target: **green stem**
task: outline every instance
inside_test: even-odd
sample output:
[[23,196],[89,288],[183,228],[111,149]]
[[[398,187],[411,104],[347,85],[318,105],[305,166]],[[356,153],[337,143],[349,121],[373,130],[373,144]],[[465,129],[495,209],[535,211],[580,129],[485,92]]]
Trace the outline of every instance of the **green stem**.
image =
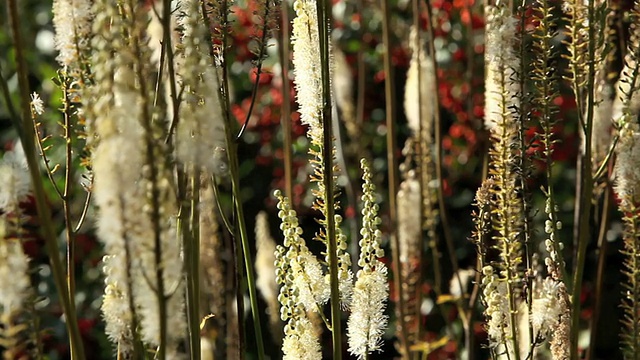
[[42,230],[54,280],[62,307],[67,320],[65,322],[69,338],[71,355],[71,359],[85,359],[84,350],[72,301],[69,296],[69,290],[65,278],[64,270],[58,248],[57,239],[53,225],[43,185],[34,151],[35,147],[35,132],[31,125],[31,120],[26,62],[23,51],[23,43],[20,28],[17,0],[7,0],[9,21],[14,43],[18,77],[18,85],[20,93],[22,119],[22,143],[27,161],[32,182],[34,198],[36,203],[37,212],[42,226]]
[[590,340],[585,359],[589,360],[593,358],[595,347],[597,340],[597,328],[601,310],[603,296],[603,285],[605,274],[605,267],[607,256],[608,242],[606,238],[606,233],[608,229],[609,222],[611,190],[607,184],[604,195],[598,240],[598,256],[597,271],[595,289],[595,303],[593,308],[593,312],[590,325]]
[[323,183],[325,191],[324,197],[326,237],[328,251],[331,293],[330,297],[331,317],[332,327],[333,359],[337,360],[342,359],[341,314],[338,272],[337,243],[334,214],[335,210],[334,185],[334,161],[332,151],[333,147],[332,126],[330,75],[329,31],[331,8],[331,0],[317,1],[318,26],[321,57],[322,89],[322,100],[323,104],[322,113],[323,142],[321,150],[323,165]]
[[[184,207],[187,204],[184,198],[182,202],[183,206],[180,211],[181,229],[182,231],[186,263],[188,321],[189,331],[189,343],[190,359],[199,360],[201,355],[200,350],[200,279],[199,275],[200,267],[200,251],[199,211],[200,171],[195,165],[191,177],[191,198],[188,207]],[[188,227],[186,220],[187,215],[189,216],[188,221]]]
[[65,225],[65,233],[67,245],[67,285],[74,312],[75,312],[75,268],[75,236],[72,223],[70,205],[70,195],[72,176],[72,145],[71,122],[71,110],[68,95],[67,80],[65,76],[63,88],[64,110],[64,121],[65,157],[65,172],[64,187],[62,197]]
[[[258,297],[256,287],[255,276],[249,241],[249,237],[247,232],[241,197],[241,191],[239,177],[239,163],[237,149],[238,146],[232,133],[230,115],[226,110],[224,115],[225,125],[225,131],[229,164],[230,177],[232,184],[232,194],[234,201],[237,225],[237,231],[239,232],[246,272],[246,278],[248,287],[255,332],[258,358],[262,360],[265,356],[259,309],[258,304]],[[229,109],[228,96],[224,96],[225,110]],[[224,76],[223,85],[227,81]],[[237,270],[240,271],[240,263]]]
[[[592,193],[593,189],[591,155],[592,128],[594,113],[594,98],[595,66],[594,62],[595,56],[595,32],[593,27],[589,27],[588,62],[587,87],[587,116],[585,126],[585,142],[584,153],[580,170],[581,176],[581,192],[579,202],[579,207],[575,210],[579,212],[579,223],[577,243],[578,248],[576,264],[574,273],[572,294],[571,339],[571,359],[576,360],[579,358],[578,347],[578,339],[580,324],[580,296],[582,288],[582,282],[586,257],[587,246],[590,238],[590,217]],[[595,16],[594,0],[589,0],[588,11],[588,15],[589,23],[593,23]]]

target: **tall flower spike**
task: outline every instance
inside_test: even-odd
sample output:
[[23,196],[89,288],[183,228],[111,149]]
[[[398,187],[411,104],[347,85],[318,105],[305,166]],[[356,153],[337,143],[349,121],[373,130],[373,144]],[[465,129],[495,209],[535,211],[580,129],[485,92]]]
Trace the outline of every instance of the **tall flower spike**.
[[294,5],[296,16],[293,20],[292,30],[293,60],[295,78],[294,79],[299,107],[300,117],[302,123],[309,126],[308,136],[322,145],[322,128],[320,116],[323,108],[322,95],[321,57],[319,45],[318,21],[315,1],[306,0],[295,0]]
[[56,59],[61,65],[70,68],[79,68],[80,54],[89,48],[89,44],[91,32],[91,22],[93,18],[90,0],[55,0],[53,4],[53,22],[55,30],[55,47],[59,53]]
[[[293,30],[292,35],[295,82],[301,122],[309,127],[307,134],[311,144],[309,152],[313,157],[310,161],[314,170],[310,180],[318,185],[312,192],[316,198],[313,208],[320,211],[325,218],[318,221],[324,228],[315,238],[328,245],[326,235],[327,216],[328,212],[325,205],[325,199],[329,196],[336,196],[328,193],[324,183],[324,156],[331,156],[335,164],[335,148],[327,149],[323,148],[323,129],[321,117],[323,107],[322,92],[321,56],[319,46],[318,22],[315,2],[307,0],[296,0],[294,4],[296,15],[293,21]],[[353,274],[350,269],[351,265],[351,259],[347,249],[347,238],[340,228],[342,217],[334,213],[334,220],[335,234],[337,246],[338,274],[340,301],[343,307],[348,307],[353,289]],[[334,210],[339,210],[339,203],[336,199],[334,203]],[[324,253],[326,262],[329,263],[328,251]],[[333,182],[335,184],[337,177],[334,175]],[[338,170],[334,165],[334,174]]]
[[378,206],[375,202],[375,188],[371,181],[371,174],[367,163],[363,158],[361,162],[364,183],[362,187],[363,193],[362,197],[363,205],[362,213],[363,219],[363,226],[361,230],[362,237],[359,242],[360,254],[358,266],[362,269],[358,271],[353,297],[352,311],[348,320],[347,333],[350,353],[360,359],[366,358],[368,354],[381,349],[382,343],[382,336],[386,329],[388,318],[384,313],[389,294],[389,288],[387,280],[387,267],[378,259],[384,256],[384,252],[380,247],[381,232],[377,229],[381,221],[377,214]]
[[256,286],[266,300],[269,317],[272,328],[277,327],[279,322],[278,309],[278,288],[275,276],[275,254],[276,244],[270,234],[267,214],[262,210],[256,217],[256,223],[255,227],[257,254],[256,255],[255,265],[257,277]]

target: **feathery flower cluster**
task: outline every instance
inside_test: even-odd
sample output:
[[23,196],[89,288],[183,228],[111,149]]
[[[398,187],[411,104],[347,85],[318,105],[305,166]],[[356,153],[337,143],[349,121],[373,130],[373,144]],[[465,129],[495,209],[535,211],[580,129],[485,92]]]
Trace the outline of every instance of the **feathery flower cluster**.
[[18,238],[10,237],[7,220],[5,216],[0,216],[0,290],[0,314],[3,319],[8,315],[9,317],[21,308],[24,301],[28,295],[28,291],[31,285],[28,273],[29,267],[29,260],[23,249],[22,244]]
[[541,283],[535,294],[532,305],[531,314],[531,322],[535,336],[540,336],[545,338],[552,334],[560,319],[560,313],[562,309],[559,306],[559,293],[561,283],[549,278],[545,278]]
[[333,74],[332,81],[335,102],[340,110],[345,126],[350,137],[354,139],[359,135],[358,130],[360,127],[356,120],[355,109],[352,98],[353,86],[353,77],[350,66],[344,53],[338,47],[334,47],[332,53],[335,66]]
[[31,180],[21,144],[17,143],[15,151],[7,151],[0,160],[0,187],[0,209],[8,212],[12,212],[17,210],[20,202],[25,200],[31,189]]
[[628,202],[637,203],[640,199],[640,129],[637,124],[627,123],[620,131],[620,139],[616,149],[617,158],[614,169],[615,182],[614,189],[621,200],[623,205]]
[[416,177],[415,172],[410,171],[407,178],[400,184],[397,196],[398,237],[400,248],[400,262],[405,263],[418,256],[419,243],[422,239],[421,213],[416,209],[420,209],[420,205],[422,200],[420,193],[420,184]]
[[44,112],[44,104],[42,100],[37,92],[33,92],[31,95],[31,106],[32,112],[36,114],[37,115],[42,115]]
[[255,264],[257,277],[256,282],[257,289],[260,290],[267,303],[271,324],[277,323],[278,315],[278,286],[276,281],[274,265],[276,260],[275,257],[276,246],[275,242],[271,236],[269,230],[269,225],[267,215],[263,210],[256,217],[255,233],[256,237],[256,246],[257,250]]
[[176,150],[178,159],[184,162],[191,162],[219,175],[226,174],[227,166],[225,159],[225,136],[222,109],[220,102],[219,81],[206,41],[208,32],[200,10],[200,0],[188,0],[181,3],[181,9],[178,23],[183,29],[182,43],[183,57],[182,61],[178,63],[177,71],[184,88],[184,101],[180,108],[180,121],[177,129]]
[[78,67],[78,62],[80,59],[80,53],[88,49],[90,40],[91,30],[91,22],[93,17],[90,0],[55,0],[53,3],[53,22],[55,30],[55,46],[59,53],[56,59],[63,67]]
[[384,256],[384,252],[380,247],[381,232],[377,229],[381,221],[377,214],[378,206],[375,202],[375,187],[371,181],[371,173],[367,163],[363,158],[361,162],[363,173],[362,197],[363,205],[362,213],[363,219],[363,226],[360,232],[362,237],[359,243],[361,254],[357,265],[361,268],[357,274],[353,298],[352,311],[348,321],[348,333],[349,351],[359,359],[363,359],[370,353],[381,349],[383,335],[387,325],[388,318],[384,313],[389,292],[386,266],[378,259]]
[[516,20],[511,14],[509,9],[505,6],[497,7],[488,5],[484,11],[487,15],[486,30],[485,63],[486,72],[485,77],[485,125],[490,131],[503,121],[503,116],[510,113],[512,107],[518,105],[518,101],[515,95],[518,91],[518,83],[514,80],[515,70],[518,66],[518,59],[514,50],[514,34],[516,34]]
[[292,36],[291,40],[293,48],[294,79],[301,122],[309,126],[308,136],[322,145],[323,134],[320,116],[323,108],[322,92],[321,55],[319,45],[318,21],[315,1],[306,0],[295,0],[294,5],[296,15],[292,23]]
[[[435,105],[435,96],[433,96],[434,76],[433,64],[421,43],[417,49],[415,39],[418,35],[416,29],[412,27],[409,39],[409,43],[412,53],[405,86],[404,103],[405,114],[410,128],[415,136],[421,134],[423,140],[431,145],[431,139],[432,127]],[[422,134],[420,131],[422,126]]]

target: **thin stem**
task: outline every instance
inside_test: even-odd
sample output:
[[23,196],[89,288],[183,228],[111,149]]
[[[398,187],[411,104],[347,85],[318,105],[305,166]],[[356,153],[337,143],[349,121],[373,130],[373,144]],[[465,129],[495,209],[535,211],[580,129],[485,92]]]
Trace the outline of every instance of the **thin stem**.
[[[589,219],[591,210],[592,188],[593,190],[591,155],[592,129],[594,114],[594,101],[595,65],[594,61],[595,57],[595,34],[594,27],[589,27],[588,62],[587,85],[587,116],[585,126],[585,142],[584,153],[580,170],[581,180],[581,192],[577,210],[580,214],[579,219],[579,225],[577,243],[578,249],[573,281],[572,297],[571,336],[571,359],[576,360],[579,358],[578,347],[578,339],[580,323],[580,296],[582,288],[582,283],[586,258],[586,251],[590,236],[590,223]],[[588,9],[588,15],[589,23],[593,23],[595,19],[595,9],[594,0],[589,0]]]
[[293,209],[293,169],[292,150],[293,146],[292,139],[292,131],[290,101],[290,82],[289,78],[290,60],[290,51],[289,16],[288,3],[284,0],[281,4],[281,17],[282,25],[280,29],[279,56],[282,78],[282,90],[281,123],[283,136],[284,171],[285,191],[286,197],[291,199]]
[[77,232],[80,230],[86,219],[86,216],[88,212],[89,206],[91,202],[91,196],[92,192],[89,190],[87,190],[87,193],[83,207],[82,212],[78,221],[78,222],[74,228],[73,232]]
[[3,71],[1,61],[0,63],[0,89],[2,93],[5,103],[12,121],[20,138],[24,137],[24,133],[20,121],[20,116],[17,112],[13,104],[7,82],[2,73]]
[[186,269],[187,285],[187,297],[190,359],[199,360],[201,355],[200,348],[200,276],[200,253],[199,255],[200,246],[199,242],[200,238],[199,221],[200,217],[199,208],[200,176],[200,172],[197,166],[194,166],[190,179],[191,191],[191,198],[188,204],[189,212],[186,207],[187,202],[183,199],[183,207],[181,207],[180,218],[185,219],[189,214],[188,221],[188,227],[186,223],[181,224],[182,228],[185,257],[187,261]]
[[[442,119],[440,115],[440,105],[439,101],[435,101],[434,105],[435,141],[435,164],[436,176],[438,184],[437,189],[437,194],[439,209],[439,213],[450,262],[455,275],[462,288],[462,283],[459,274],[459,267],[449,223],[443,191],[444,183],[442,157]],[[431,0],[425,0],[426,2],[428,25],[429,47],[434,75],[434,83],[433,88],[434,94],[438,94],[439,85],[438,84],[438,68],[437,64],[434,40],[433,15],[431,9]]]
[[398,325],[400,331],[399,340],[401,348],[400,352],[403,359],[407,359],[410,354],[406,324],[406,310],[404,296],[402,296],[402,291],[403,277],[401,273],[400,248],[397,225],[397,202],[396,198],[398,187],[398,171],[397,160],[395,155],[396,147],[395,114],[395,94],[394,73],[391,61],[390,21],[389,0],[381,0],[381,6],[383,14],[382,30],[383,34],[383,43],[385,47],[383,55],[385,79],[386,122],[387,130],[386,138],[387,142],[387,154],[389,205],[389,230],[391,234],[392,248],[392,260],[394,264],[394,278],[396,298],[398,299],[398,305],[396,309]]
[[[254,326],[258,358],[261,360],[265,358],[264,346],[261,326],[260,315],[253,264],[249,242],[249,237],[247,232],[241,196],[238,153],[238,145],[232,132],[231,125],[228,85],[226,56],[227,52],[227,38],[226,31],[223,31],[223,38],[222,43],[223,47],[222,82],[221,104],[223,104],[225,127],[224,125],[229,165],[230,177],[232,184],[232,193],[235,210],[237,225],[235,229],[240,238],[246,273],[246,278],[248,287]],[[223,22],[226,29],[227,20],[226,17]],[[240,273],[240,262],[236,270]],[[226,8],[222,13],[227,14]],[[226,7],[226,1],[224,1],[224,7]],[[238,316],[242,316],[241,312]]]
[[586,359],[589,360],[593,358],[593,356],[597,339],[597,328],[600,315],[600,310],[602,305],[603,291],[603,285],[605,274],[605,267],[607,255],[608,242],[606,238],[606,233],[608,229],[609,221],[611,190],[607,183],[602,206],[602,211],[600,223],[600,227],[598,237],[598,256],[597,271],[595,289],[595,303],[593,307],[593,312],[590,324],[590,339],[589,346],[587,349]]
[[63,208],[65,224],[65,231],[67,251],[67,282],[69,294],[75,312],[75,238],[73,230],[70,206],[70,196],[72,177],[72,146],[71,119],[71,111],[66,76],[63,82],[63,93],[64,107],[63,111],[64,119],[63,123],[65,144],[65,166],[64,187],[62,197]]
[[179,112],[180,100],[176,85],[176,73],[174,67],[174,55],[171,37],[172,32],[171,17],[171,0],[162,0],[163,12],[161,20],[163,29],[163,49],[166,55],[167,68],[168,72],[173,117],[167,137],[168,142],[169,141],[179,121]]
[[260,39],[258,41],[260,50],[257,55],[257,63],[255,69],[255,73],[256,75],[250,99],[250,105],[246,115],[245,120],[236,138],[236,141],[240,139],[244,133],[249,123],[252,112],[256,101],[260,78],[262,73],[262,67],[264,58],[266,54],[267,44],[266,45],[268,34],[269,18],[272,17],[271,11],[278,11],[272,8],[273,3],[268,0],[264,2],[264,12],[260,15],[264,22]]
[[38,215],[40,220],[54,280],[62,307],[67,320],[65,322],[69,339],[72,359],[85,359],[84,350],[76,316],[65,279],[64,270],[58,249],[57,240],[50,213],[37,161],[34,154],[35,144],[34,139],[36,135],[31,126],[28,83],[26,62],[23,51],[23,45],[17,0],[7,0],[9,22],[14,43],[18,77],[18,86],[20,91],[22,126],[23,133],[21,138],[31,177],[34,197]]
[[321,58],[322,90],[322,100],[323,104],[322,115],[323,142],[321,152],[323,163],[323,183],[325,191],[324,198],[326,237],[329,262],[330,282],[331,293],[330,298],[333,352],[333,359],[337,360],[342,359],[341,317],[337,253],[338,253],[334,215],[335,209],[334,186],[334,176],[333,172],[334,166],[333,155],[332,116],[330,78],[329,27],[331,20],[331,0],[317,1],[318,26]]

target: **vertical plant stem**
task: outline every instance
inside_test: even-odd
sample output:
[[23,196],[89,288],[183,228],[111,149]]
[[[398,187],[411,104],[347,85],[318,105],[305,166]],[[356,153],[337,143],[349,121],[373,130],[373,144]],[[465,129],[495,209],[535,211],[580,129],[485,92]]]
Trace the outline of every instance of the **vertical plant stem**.
[[611,188],[607,185],[604,196],[598,239],[598,256],[597,271],[595,289],[595,303],[593,308],[593,312],[590,324],[590,338],[589,345],[585,359],[589,360],[593,358],[593,356],[597,339],[597,328],[600,315],[600,310],[602,305],[603,289],[603,285],[605,274],[605,267],[607,255],[608,242],[606,238],[606,234],[609,223]]
[[[588,62],[587,85],[587,116],[584,125],[585,147],[580,169],[581,187],[581,192],[578,207],[576,210],[579,214],[579,228],[577,242],[577,257],[574,274],[572,294],[571,339],[571,359],[576,360],[579,358],[578,349],[578,339],[580,323],[580,296],[582,288],[582,278],[583,278],[587,247],[590,236],[590,221],[591,203],[593,186],[591,156],[592,128],[594,113],[594,98],[595,66],[594,62],[595,56],[595,34],[594,27],[589,27]],[[594,0],[589,0],[588,9],[588,14],[589,24],[595,20],[595,9]]]
[[337,244],[334,214],[335,210],[334,185],[334,169],[332,123],[330,76],[329,30],[331,10],[331,0],[318,0],[317,5],[318,25],[322,70],[322,100],[323,104],[322,113],[323,143],[321,151],[323,162],[323,179],[325,191],[324,202],[326,217],[326,235],[329,258],[330,285],[331,291],[330,299],[333,352],[333,359],[337,360],[342,359],[341,316],[338,271]]
[[[200,215],[199,210],[200,172],[197,166],[194,166],[190,176],[191,194],[190,200],[187,207],[186,199],[183,199],[180,215],[186,264],[188,321],[189,331],[189,343],[190,359],[199,360],[201,355],[200,350],[200,272],[200,253],[199,255],[200,246],[199,242],[200,238],[199,223]],[[188,224],[184,221],[188,214]]]
[[406,320],[406,310],[404,298],[402,294],[403,277],[401,273],[400,250],[397,225],[397,209],[398,171],[397,160],[395,155],[396,147],[395,114],[395,94],[394,73],[391,62],[390,19],[389,4],[389,0],[381,0],[381,6],[383,14],[382,30],[383,32],[383,41],[385,48],[383,55],[385,79],[386,120],[387,132],[386,136],[387,144],[388,187],[389,197],[389,224],[393,249],[392,256],[392,260],[394,264],[394,279],[396,296],[398,303],[396,310],[398,326],[400,331],[400,351],[403,359],[408,359],[410,352],[407,335]]
[[293,147],[292,138],[292,131],[290,101],[290,83],[289,79],[290,57],[289,11],[288,9],[289,5],[285,0],[281,4],[281,20],[282,24],[280,29],[279,54],[282,78],[282,90],[281,125],[283,133],[284,174],[285,186],[285,193],[287,198],[291,199],[293,209],[293,170],[292,151]]
[[46,196],[40,175],[38,163],[35,156],[35,130],[32,126],[29,101],[29,93],[26,62],[23,51],[23,46],[17,0],[7,0],[7,11],[14,44],[18,77],[18,85],[20,93],[22,125],[22,143],[27,161],[32,182],[37,211],[42,226],[42,230],[56,288],[66,318],[65,322],[69,338],[71,355],[71,359],[85,359],[84,351],[76,316],[65,278],[64,269],[58,250],[58,246],[49,208],[46,200]]
[[65,145],[65,170],[64,189],[62,195],[63,208],[65,223],[65,233],[67,245],[67,284],[72,307],[75,313],[75,239],[71,216],[70,205],[70,193],[72,173],[72,151],[71,114],[70,104],[68,96],[68,84],[65,76],[63,88],[63,96],[64,106],[63,110],[64,124],[63,122]]

